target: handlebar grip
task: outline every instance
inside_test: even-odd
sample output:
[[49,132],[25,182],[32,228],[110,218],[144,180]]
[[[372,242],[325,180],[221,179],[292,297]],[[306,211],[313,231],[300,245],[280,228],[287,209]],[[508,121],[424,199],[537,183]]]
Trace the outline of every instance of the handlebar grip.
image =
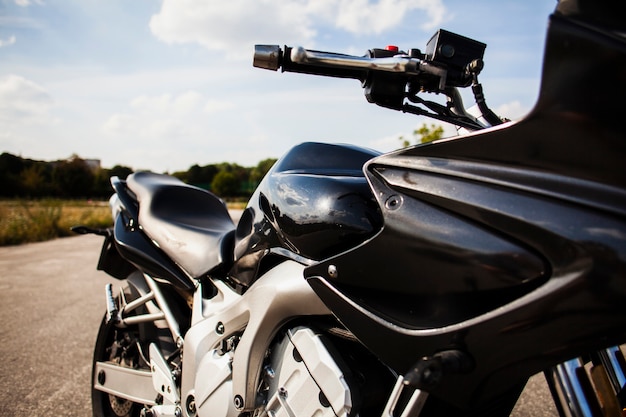
[[281,67],[282,63],[282,51],[278,45],[255,45],[255,48],[253,62],[253,66],[259,68],[271,70],[276,70]]
[[[363,82],[367,76],[367,70],[358,68],[346,68],[338,67],[313,65],[304,63],[298,63],[291,60],[292,47],[285,46],[284,51],[277,45],[255,45],[255,50],[253,64],[256,67],[275,71],[280,69],[285,72],[291,72],[342,78],[356,79]],[[340,57],[350,57],[349,55],[337,54],[338,53],[322,52],[325,54]],[[320,51],[310,51],[314,53]]]

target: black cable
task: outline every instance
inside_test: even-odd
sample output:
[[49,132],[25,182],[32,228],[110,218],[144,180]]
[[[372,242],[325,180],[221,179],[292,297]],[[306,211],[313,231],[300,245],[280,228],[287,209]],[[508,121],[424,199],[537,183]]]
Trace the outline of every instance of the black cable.
[[503,120],[498,116],[487,106],[482,87],[481,83],[475,82],[472,85],[472,90],[477,104],[483,116],[488,123],[493,126],[498,125],[503,123]]

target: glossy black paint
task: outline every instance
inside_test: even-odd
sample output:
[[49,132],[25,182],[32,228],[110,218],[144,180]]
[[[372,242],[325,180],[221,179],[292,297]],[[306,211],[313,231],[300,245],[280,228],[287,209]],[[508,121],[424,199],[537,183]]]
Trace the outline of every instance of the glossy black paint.
[[131,273],[136,270],[136,267],[121,256],[117,248],[113,234],[113,228],[108,229],[109,234],[105,237],[98,262],[97,269],[101,270],[114,277],[120,280],[126,279],[129,275]]
[[186,184],[174,177],[146,172],[138,172],[129,176],[127,180],[128,187],[135,195],[139,204],[138,219],[144,233],[166,254],[189,275],[193,277],[200,277],[224,266],[229,267],[232,262],[233,240],[235,227],[224,202],[215,195],[203,189]]
[[550,21],[540,97],[534,110],[524,120],[462,138],[416,147],[376,158],[366,165],[366,173],[384,216],[384,229],[358,247],[309,267],[305,273],[310,284],[341,322],[385,362],[403,374],[421,357],[452,349],[465,351],[474,361],[475,367],[467,373],[447,375],[431,393],[462,408],[478,408],[534,373],[585,352],[626,341],[626,169],[626,137],[623,124],[623,97],[626,92],[626,38],[597,26],[597,21],[564,16],[557,12]]
[[147,273],[155,277],[169,281],[176,287],[186,291],[192,291],[195,287],[191,279],[166,255],[152,244],[148,237],[137,229],[129,227],[125,220],[123,215],[119,215],[115,221],[114,230],[115,242],[117,249],[122,257],[131,263],[137,266],[138,269]]
[[279,160],[262,181],[252,197],[237,227],[235,253],[235,262],[230,275],[241,284],[249,285],[256,279],[265,262],[272,263],[277,258],[288,256],[306,263],[315,260],[320,260],[351,248],[372,236],[382,225],[382,216],[365,178],[363,171],[363,163],[380,154],[373,151],[352,146],[315,143],[305,143],[295,147]]
[[134,196],[130,194],[124,181],[112,182],[119,198],[125,205],[127,211],[119,213],[115,220],[113,233],[115,245],[118,253],[127,261],[134,265],[141,271],[170,282],[176,287],[184,291],[192,291],[196,288],[189,276],[164,253],[154,245],[138,226],[137,217],[132,217],[138,215],[138,207]]

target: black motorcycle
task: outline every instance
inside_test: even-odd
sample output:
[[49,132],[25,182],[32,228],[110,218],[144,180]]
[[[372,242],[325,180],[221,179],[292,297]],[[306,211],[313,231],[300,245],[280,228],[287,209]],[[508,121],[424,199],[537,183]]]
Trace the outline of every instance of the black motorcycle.
[[[422,50],[372,49],[363,57],[278,46],[256,46],[254,64],[263,68],[361,80],[368,101],[384,107],[449,122],[471,133],[383,154],[352,146],[306,143],[292,149],[274,165],[257,189],[236,226],[219,197],[166,176],[140,171],[123,180],[112,178],[114,227],[103,231],[78,227],[75,231],[106,236],[98,267],[127,284],[115,297],[111,285],[106,288],[107,310],[95,346],[92,384],[93,416],[253,416],[257,417],[308,416],[509,416],[529,376],[544,372],[561,416],[624,416],[626,404],[624,347],[626,336],[626,139],[622,120],[626,90],[626,17],[621,2],[562,1],[550,18],[539,99],[531,113],[518,122],[503,121],[488,108],[479,81],[485,44],[440,29]],[[466,111],[458,90],[471,87],[481,115]],[[444,104],[422,98],[427,92],[447,97]]]

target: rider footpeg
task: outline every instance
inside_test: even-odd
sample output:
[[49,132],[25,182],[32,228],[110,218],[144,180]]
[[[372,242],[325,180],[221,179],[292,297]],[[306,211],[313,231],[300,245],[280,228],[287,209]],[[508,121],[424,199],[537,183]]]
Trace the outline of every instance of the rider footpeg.
[[404,379],[404,384],[418,389],[428,389],[433,387],[439,383],[446,374],[463,373],[469,372],[473,368],[474,363],[470,356],[464,352],[459,350],[446,350],[438,353],[432,356],[420,359],[416,363],[406,375]]
[[[440,352],[432,356],[420,358],[405,376],[399,376],[381,417],[392,417],[396,416],[405,417],[418,415],[422,409],[428,397],[428,390],[439,384],[446,374],[468,372],[474,367],[474,362],[468,354],[459,350],[450,350]],[[400,399],[403,396],[410,399],[402,407]]]
[[[393,417],[397,416],[401,417],[416,416],[419,414],[425,404],[429,394],[425,391],[411,388],[409,385],[407,385],[403,376],[399,376],[388,401],[382,413],[382,417]],[[410,395],[409,400],[404,406],[400,406],[400,399],[404,392],[411,389],[413,389],[413,393]]]

